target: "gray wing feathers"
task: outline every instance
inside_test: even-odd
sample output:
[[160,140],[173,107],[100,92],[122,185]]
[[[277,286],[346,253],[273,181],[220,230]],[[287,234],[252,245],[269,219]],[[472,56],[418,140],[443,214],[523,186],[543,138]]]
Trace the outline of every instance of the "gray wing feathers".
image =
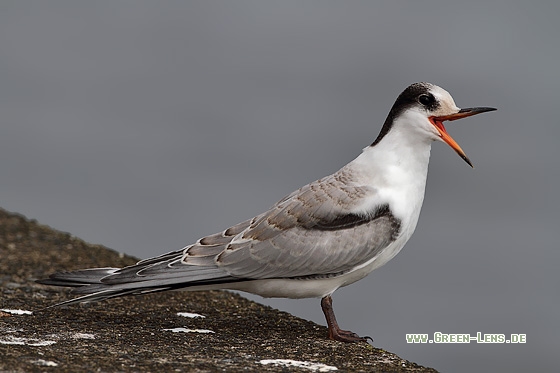
[[218,262],[221,267],[233,276],[254,278],[297,277],[343,273],[372,258],[392,241],[396,223],[391,216],[382,216],[367,223],[342,231],[330,231],[310,230],[299,228],[293,228],[264,241],[252,240],[240,248],[226,251],[219,256]]
[[400,223],[391,213],[387,205],[382,205],[367,214],[358,214],[353,212],[365,198],[374,196],[376,191],[366,186],[354,185],[350,182],[347,172],[344,168],[335,174],[307,185],[287,196],[266,212],[252,219],[238,224],[222,232],[204,237],[184,249],[141,261],[135,265],[119,269],[109,268],[57,273],[40,283],[57,285],[78,286],[75,292],[87,295],[74,301],[97,300],[123,295],[175,289],[204,284],[218,284],[255,279],[320,276],[341,274],[371,259],[394,240],[400,229]]
[[387,205],[382,205],[367,215],[355,214],[351,212],[361,199],[376,192],[368,187],[348,185],[344,172],[340,172],[310,184],[293,193],[278,203],[270,210],[254,219],[249,227],[235,238],[217,258],[218,265],[233,276],[257,279],[280,277],[300,277],[343,273],[372,258],[394,240],[400,229],[400,223],[391,213]]
[[168,253],[161,256],[140,261],[134,265],[120,269],[116,268],[100,268],[80,270],[71,272],[59,272],[52,275],[47,279],[37,281],[42,284],[51,285],[76,287],[72,293],[86,295],[60,304],[69,304],[78,302],[102,300],[119,296],[141,294],[193,286],[238,281],[239,279],[233,277],[216,265],[215,258],[222,251],[232,238],[248,226],[250,222],[246,221],[236,225],[223,232],[202,238],[196,243],[181,250]]
[[97,283],[101,283],[101,279],[119,270],[119,268],[93,268],[70,272],[69,271],[59,272],[51,275],[49,279],[40,280],[40,283],[47,285],[77,287]]

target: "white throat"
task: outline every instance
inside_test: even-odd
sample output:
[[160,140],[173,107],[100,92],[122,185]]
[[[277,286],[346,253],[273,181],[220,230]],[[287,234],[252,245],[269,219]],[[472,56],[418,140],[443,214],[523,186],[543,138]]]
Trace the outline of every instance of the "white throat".
[[395,121],[391,129],[376,145],[368,147],[353,161],[347,165],[360,177],[358,182],[366,184],[376,189],[376,197],[371,202],[371,206],[379,204],[388,203],[394,215],[403,221],[403,225],[414,231],[424,197],[431,147],[434,136],[418,126],[419,116],[416,112],[407,112]]

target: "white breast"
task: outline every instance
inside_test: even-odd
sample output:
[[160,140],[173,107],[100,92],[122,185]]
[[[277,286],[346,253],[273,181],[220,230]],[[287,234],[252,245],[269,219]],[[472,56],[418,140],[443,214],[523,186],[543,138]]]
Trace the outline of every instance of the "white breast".
[[369,185],[375,192],[359,206],[356,212],[365,212],[374,210],[379,205],[388,204],[394,216],[401,221],[401,229],[398,238],[376,256],[367,262],[357,267],[353,271],[342,276],[340,286],[345,286],[361,279],[375,269],[385,264],[390,260],[402,249],[413,233],[416,227],[424,197],[432,141],[401,130],[397,125],[375,146],[366,148],[360,156],[346,166],[350,168],[356,177],[355,183]]

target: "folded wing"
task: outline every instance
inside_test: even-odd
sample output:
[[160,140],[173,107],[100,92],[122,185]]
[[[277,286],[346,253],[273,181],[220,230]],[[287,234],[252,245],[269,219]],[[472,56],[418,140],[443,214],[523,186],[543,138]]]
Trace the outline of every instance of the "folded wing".
[[234,282],[274,278],[295,278],[335,276],[350,271],[355,267],[371,259],[396,238],[400,230],[400,222],[392,214],[387,204],[380,204],[367,212],[355,213],[365,198],[371,198],[376,192],[367,186],[350,185],[343,169],[335,174],[307,185],[284,198],[263,214],[234,226],[222,232],[202,238],[184,249],[141,261],[134,265],[120,269],[112,268],[92,269],[52,274],[50,279],[39,281],[44,284],[76,287],[75,293],[87,295],[65,303],[104,299],[124,295],[137,294],[206,285],[225,285]]

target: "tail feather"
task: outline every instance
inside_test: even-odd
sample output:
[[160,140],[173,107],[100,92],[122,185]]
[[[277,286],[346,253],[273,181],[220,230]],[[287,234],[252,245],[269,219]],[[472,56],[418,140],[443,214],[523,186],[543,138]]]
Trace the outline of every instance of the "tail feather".
[[146,294],[152,292],[158,292],[163,291],[170,290],[170,288],[159,288],[157,289],[150,289],[140,290],[136,289],[125,291],[116,291],[113,289],[108,289],[85,295],[72,299],[65,301],[49,306],[44,309],[48,309],[65,305],[70,305],[80,303],[86,303],[100,301],[123,296],[131,295],[135,295]]
[[96,301],[129,295],[135,295],[200,286],[224,284],[244,280],[232,276],[217,266],[202,266],[185,264],[177,260],[176,256],[168,256],[168,261],[143,261],[131,266],[123,268],[96,268],[65,272],[58,272],[53,274],[47,279],[37,280],[38,283],[48,285],[73,287],[72,293],[83,295],[77,298],[60,303],[53,306],[67,305],[75,303]]
[[93,268],[91,269],[86,269],[75,271],[63,271],[50,275],[48,279],[37,280],[36,282],[40,284],[58,286],[79,287],[91,284],[100,283],[102,279],[115,273],[121,269],[117,268]]

